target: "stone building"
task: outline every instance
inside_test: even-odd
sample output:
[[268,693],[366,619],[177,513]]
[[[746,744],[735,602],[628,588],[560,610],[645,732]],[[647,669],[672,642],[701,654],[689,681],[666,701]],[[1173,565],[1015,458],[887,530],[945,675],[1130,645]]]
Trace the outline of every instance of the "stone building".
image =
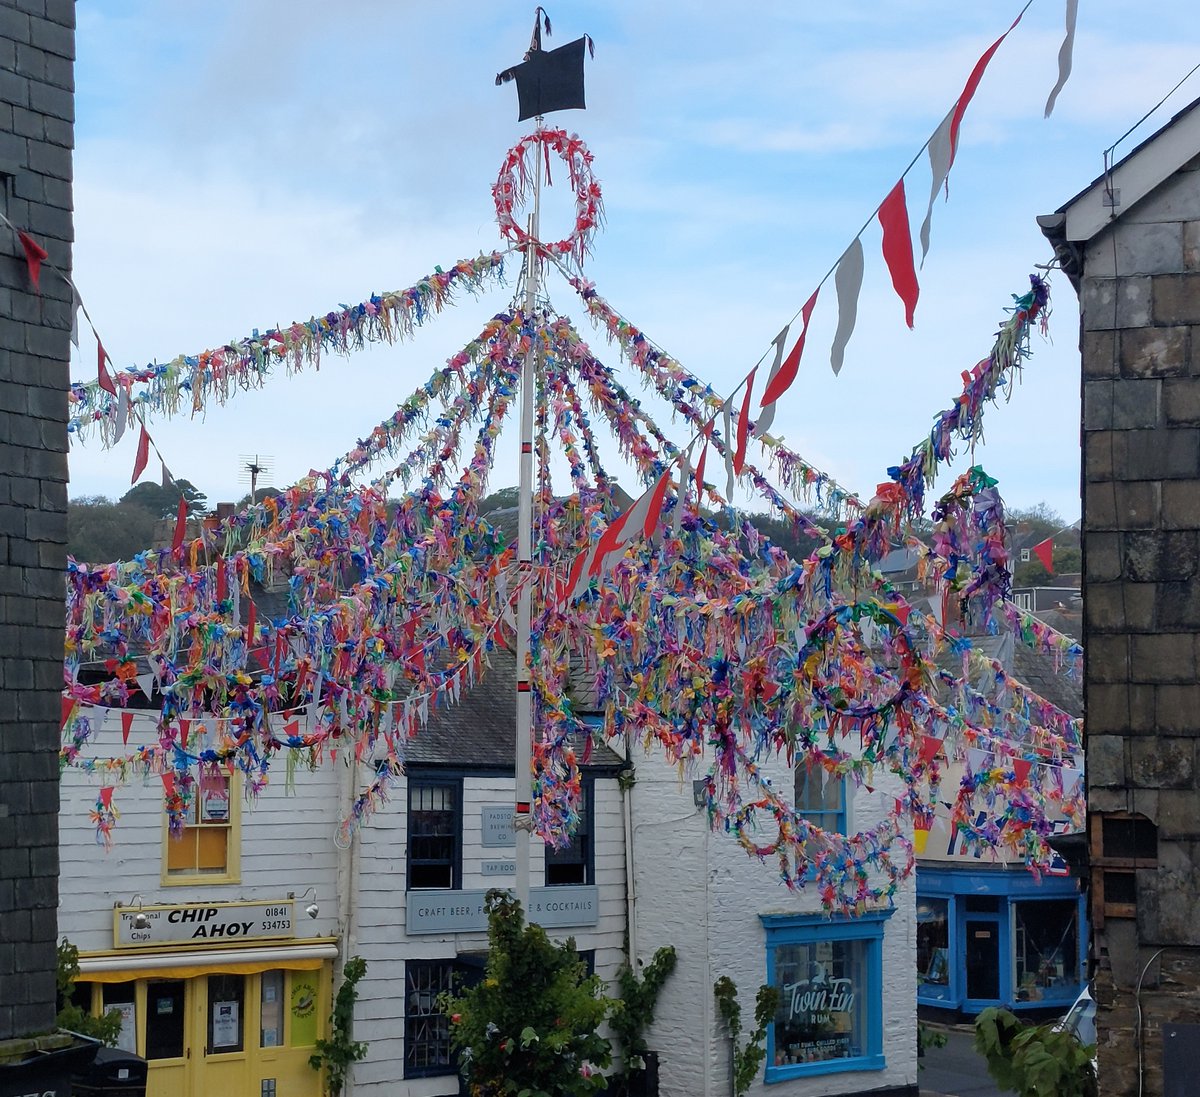
[[59,272],[71,270],[74,29],[74,0],[40,0],[35,5],[6,2],[0,5],[0,210],[8,224],[0,223],[0,1064],[10,1039],[53,1029],[55,1016],[55,960],[58,857],[58,738],[62,681],[67,477],[67,402],[71,291],[62,277],[43,267],[39,294],[35,291],[16,230],[22,228],[38,240]]
[[1197,584],[1200,496],[1200,101],[1193,103],[1054,214],[1038,219],[1081,300],[1083,401],[1083,534],[1091,924],[1102,1094],[1168,1094],[1190,1092],[1200,1028],[1200,798],[1197,746],[1200,741],[1200,588]]

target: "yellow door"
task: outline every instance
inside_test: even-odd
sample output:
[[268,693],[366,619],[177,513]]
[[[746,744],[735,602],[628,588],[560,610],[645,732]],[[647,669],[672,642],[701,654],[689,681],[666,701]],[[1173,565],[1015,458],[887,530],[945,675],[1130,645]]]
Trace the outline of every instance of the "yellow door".
[[145,997],[144,1054],[148,1062],[148,1078],[147,1097],[186,1097],[205,1092],[193,1088],[190,1066],[193,1057],[189,1030],[194,1026],[189,1023],[194,988],[188,985],[191,981],[179,979],[152,979],[145,983],[144,993]]
[[226,1094],[231,1095],[251,1095],[248,1044],[249,1034],[257,1028],[256,1019],[247,1016],[248,1007],[254,1003],[246,991],[252,977],[240,974],[209,974],[193,981],[198,992],[196,997],[202,1004],[198,1024],[199,1059],[194,1072],[196,1095]]

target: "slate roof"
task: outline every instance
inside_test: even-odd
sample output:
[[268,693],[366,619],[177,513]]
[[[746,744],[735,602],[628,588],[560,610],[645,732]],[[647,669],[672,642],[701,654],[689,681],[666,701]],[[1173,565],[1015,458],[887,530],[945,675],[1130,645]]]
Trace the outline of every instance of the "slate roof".
[[[457,703],[431,711],[428,725],[406,745],[405,762],[410,767],[438,766],[513,772],[514,766],[515,738],[515,708],[514,689],[516,662],[514,653],[506,648],[498,648],[488,655],[491,666],[473,688],[463,690]],[[597,741],[585,770],[605,772],[619,769],[626,763],[603,742]],[[582,757],[581,745],[576,749]]]

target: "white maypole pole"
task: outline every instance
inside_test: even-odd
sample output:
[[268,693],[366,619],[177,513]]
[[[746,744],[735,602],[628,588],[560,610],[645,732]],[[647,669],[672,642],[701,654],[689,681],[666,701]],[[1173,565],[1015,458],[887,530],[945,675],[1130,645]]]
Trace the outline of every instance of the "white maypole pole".
[[[533,336],[523,364],[521,383],[518,533],[518,583],[516,664],[515,794],[516,864],[516,895],[528,920],[529,914],[530,865],[532,838],[531,803],[532,790],[531,767],[533,722],[529,658],[534,578],[532,563],[533,443],[535,397],[539,350],[538,339]],[[539,234],[541,170],[541,148],[535,143],[535,174],[532,210],[530,214],[524,273],[525,285],[524,323],[530,324],[536,307],[541,261],[536,244]],[[536,119],[537,131],[541,132],[543,118],[540,114]]]

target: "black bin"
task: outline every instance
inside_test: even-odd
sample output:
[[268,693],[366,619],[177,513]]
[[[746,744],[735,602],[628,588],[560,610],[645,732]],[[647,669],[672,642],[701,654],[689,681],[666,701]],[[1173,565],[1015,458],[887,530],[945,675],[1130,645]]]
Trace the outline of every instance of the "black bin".
[[120,1049],[104,1047],[99,1049],[91,1066],[86,1070],[74,1075],[72,1093],[78,1097],[146,1097],[148,1061],[137,1055]]

